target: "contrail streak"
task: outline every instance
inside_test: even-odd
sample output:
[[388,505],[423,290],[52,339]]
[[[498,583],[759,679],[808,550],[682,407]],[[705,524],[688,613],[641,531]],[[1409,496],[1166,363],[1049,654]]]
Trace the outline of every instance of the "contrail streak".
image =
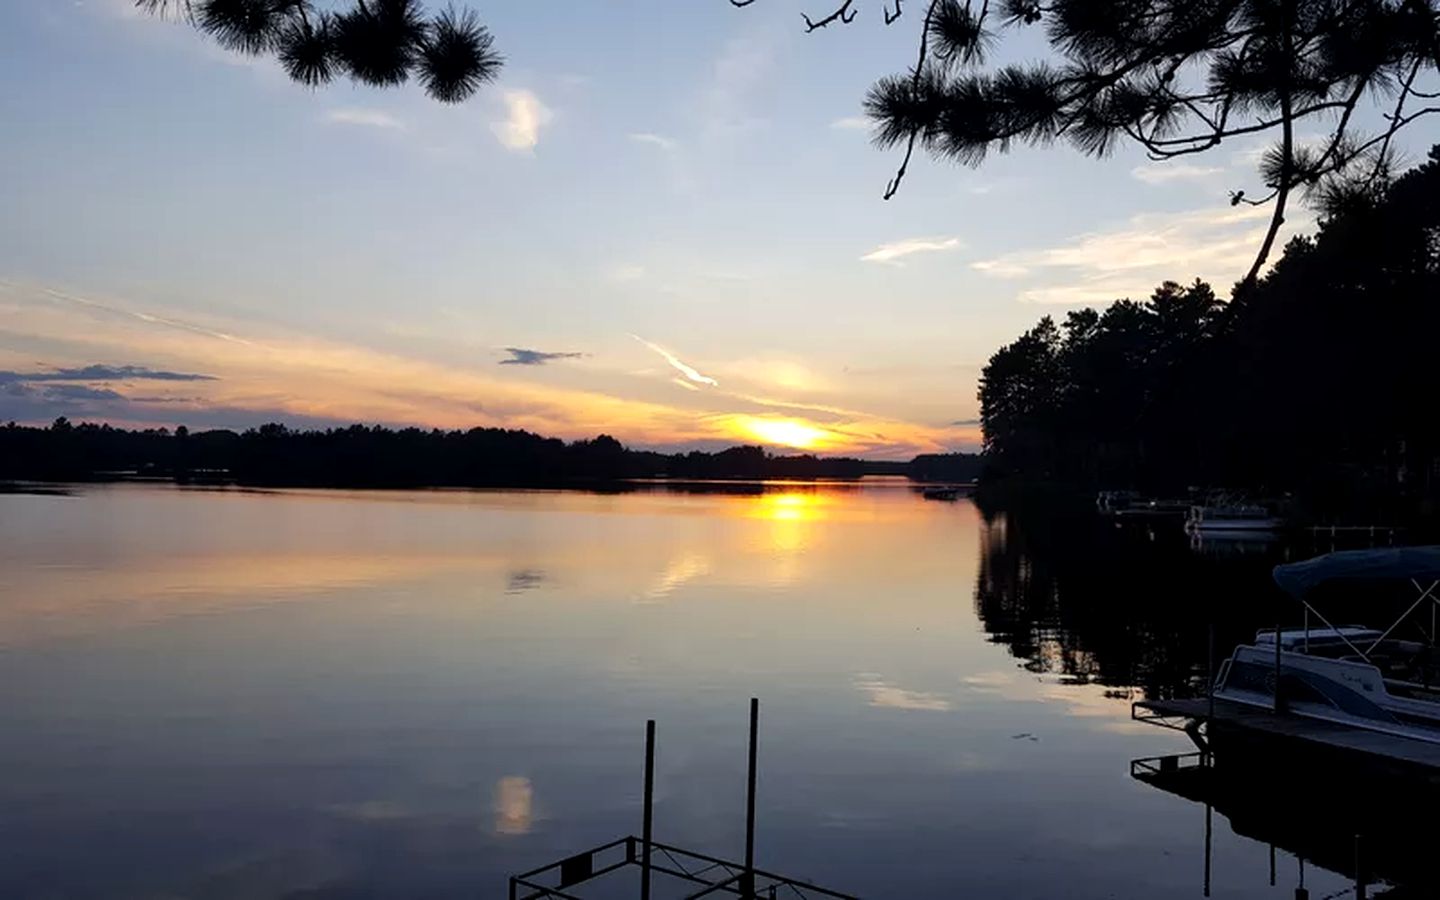
[[653,351],[660,355],[674,368],[692,382],[713,386],[718,386],[718,381],[701,373],[683,362],[665,349],[632,333],[630,336]]

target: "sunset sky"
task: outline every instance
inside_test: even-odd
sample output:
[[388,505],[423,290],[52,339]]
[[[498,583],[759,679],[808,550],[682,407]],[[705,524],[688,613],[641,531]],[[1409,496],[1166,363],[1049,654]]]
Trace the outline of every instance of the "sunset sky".
[[[0,15],[0,134],[0,421],[44,422],[58,416],[133,424],[245,427],[279,419],[298,426],[363,422],[450,427],[497,424],[575,439],[605,431],[632,445],[671,448],[756,443],[889,458],[977,446],[976,378],[988,355],[1046,313],[1148,293],[1161,279],[1209,278],[1225,293],[1251,260],[1268,211],[1228,206],[1227,190],[1256,187],[1256,144],[1230,144],[1182,163],[1150,164],[1130,149],[1098,162],[1065,147],[1020,151],[971,169],[919,159],[895,200],[880,199],[898,158],[870,147],[858,107],[871,80],[909,63],[917,20],[884,27],[871,3],[853,25],[805,35],[793,0],[761,0],[742,10],[722,0],[632,0],[555,4],[508,0],[477,6],[509,61],[500,82],[461,106],[439,106],[413,86],[383,92],[338,84],[315,92],[289,83],[272,63],[233,57],[185,26],[134,14],[129,0],[8,0]],[[1433,128],[1406,141],[1413,159],[1439,137]],[[1297,210],[1289,227],[1309,229],[1310,217]]]

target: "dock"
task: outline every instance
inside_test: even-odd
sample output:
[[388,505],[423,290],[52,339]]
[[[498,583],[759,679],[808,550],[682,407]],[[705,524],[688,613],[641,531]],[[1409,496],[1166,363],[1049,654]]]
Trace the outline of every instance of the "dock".
[[756,807],[759,700],[751,698],[744,859],[735,861],[656,841],[653,836],[653,805],[655,762],[655,721],[648,720],[646,730],[641,836],[629,835],[510,877],[508,900],[585,900],[581,891],[592,882],[606,880],[610,889],[604,896],[616,897],[614,878],[626,882],[625,873],[638,874],[638,898],[652,900],[652,881],[658,874],[667,884],[666,897],[682,896],[684,900],[697,900],[702,897],[734,897],[744,900],[791,898],[795,900],[859,900],[852,895],[758,868],[755,864]]
[[1211,701],[1205,698],[1172,700],[1143,700],[1132,703],[1132,720],[1186,732],[1203,752],[1213,752],[1228,743],[1256,743],[1258,738],[1283,755],[1291,752],[1326,755],[1370,768],[1381,767],[1394,773],[1422,777],[1440,784],[1440,745],[1404,737],[1385,734],[1220,700],[1213,701],[1213,720]]

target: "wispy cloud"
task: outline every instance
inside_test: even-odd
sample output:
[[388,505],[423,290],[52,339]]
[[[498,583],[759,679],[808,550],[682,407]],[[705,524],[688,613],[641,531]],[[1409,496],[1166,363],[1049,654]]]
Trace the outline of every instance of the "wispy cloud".
[[366,127],[384,130],[405,130],[406,126],[401,120],[385,111],[356,107],[330,109],[323,118],[327,123],[342,125]]
[[500,360],[499,365],[515,365],[532,366],[543,365],[556,360],[583,358],[585,354],[581,352],[549,352],[523,348],[507,347],[503,350],[508,354],[510,358]]
[[963,242],[957,237],[936,237],[934,238],[911,238],[882,244],[860,257],[862,261],[877,263],[896,263],[905,257],[920,253],[943,252],[960,248]]
[[713,378],[705,375],[683,362],[667,350],[637,335],[631,334],[630,336],[665,359],[669,364],[691,382],[713,386],[718,386],[719,382]]
[[246,340],[231,334],[169,317],[164,317],[44,287],[41,292],[51,298],[94,310],[102,311],[115,316],[132,319],[150,325],[157,325],[176,330],[184,331],[233,343],[248,344]]
[[148,380],[157,381],[216,381],[215,376],[153,369],[144,366],[130,365],[118,366],[94,364],[85,366],[26,372],[0,370],[0,383],[29,382],[79,382]]
[[1132,177],[1146,184],[1157,185],[1180,181],[1204,179],[1223,173],[1224,169],[1217,167],[1209,167],[1170,162],[1136,166],[1131,172]]
[[953,704],[949,699],[937,693],[907,690],[899,687],[874,674],[867,673],[856,677],[855,686],[867,699],[870,706],[909,710],[942,712],[952,710]]
[[949,423],[951,427],[979,427],[982,423],[980,418],[970,418],[965,419],[955,420]]
[[[1233,167],[1248,170],[1251,175],[1267,154],[1276,149],[1278,142],[1256,139],[1254,143],[1233,152],[1230,156],[1230,162]],[[1294,139],[1295,147],[1299,150],[1318,152],[1324,150],[1328,145],[1330,138],[1322,134],[1297,134]]]
[[871,126],[871,121],[862,116],[850,116],[837,119],[830,123],[831,129],[844,130],[856,130],[863,131],[868,130]]
[[[1267,208],[1226,206],[1179,213],[1142,214],[1117,227],[1079,235],[1051,248],[1013,252],[971,264],[975,269],[993,277],[1035,280],[1041,282],[1018,293],[1021,300],[1039,303],[1106,303],[1124,297],[1146,296],[1160,281],[1206,278],[1223,290],[1229,280],[1239,279],[1255,257],[1271,211]],[[1287,234],[1313,225],[1313,216],[1297,211],[1286,225]]]
[[613,267],[605,273],[608,280],[621,283],[638,281],[645,277],[646,271],[645,267],[639,264],[625,263]]
[[505,119],[492,123],[492,131],[506,148],[519,152],[532,151],[539,143],[541,130],[553,120],[553,113],[531,90],[506,90],[502,97],[505,109]]
[[632,141],[639,143],[652,145],[666,152],[674,152],[679,144],[673,139],[659,134],[648,132],[629,133],[628,138]]
[[726,42],[715,62],[711,79],[698,104],[704,130],[712,136],[724,136],[752,129],[763,121],[755,113],[758,93],[767,82],[775,65],[776,53],[772,41],[760,36],[741,36]]

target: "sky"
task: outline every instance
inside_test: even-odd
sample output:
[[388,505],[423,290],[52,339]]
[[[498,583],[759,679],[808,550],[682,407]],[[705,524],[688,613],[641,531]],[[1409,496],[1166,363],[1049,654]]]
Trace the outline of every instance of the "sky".
[[[0,421],[46,422],[57,416],[130,425],[249,428],[272,420],[313,427],[359,422],[451,428],[503,425],[576,440],[606,432],[633,446],[683,450],[749,443],[886,459],[978,446],[977,378],[988,356],[1044,315],[1148,294],[1160,281],[1207,278],[1225,294],[1251,263],[1269,211],[1228,205],[1230,189],[1257,191],[1257,143],[1228,143],[1209,153],[1158,165],[1129,147],[1098,161],[1064,146],[1019,149],[973,169],[918,157],[897,197],[881,199],[899,158],[871,146],[859,106],[873,79],[903,69],[913,57],[918,20],[883,26],[874,2],[850,25],[805,34],[795,0],[761,0],[739,10],[725,0],[633,0],[556,4],[501,0],[475,5],[508,61],[499,80],[462,105],[438,105],[413,84],[383,91],[339,82],[316,91],[290,83],[272,62],[228,54],[185,25],[135,13],[129,0],[5,0],[0,14],[0,188]],[[1440,133],[1410,134],[1403,148],[1417,160]],[[1004,51],[1025,60],[1044,49],[1027,35]],[[1313,228],[1313,218],[1297,208],[1286,232]]]

